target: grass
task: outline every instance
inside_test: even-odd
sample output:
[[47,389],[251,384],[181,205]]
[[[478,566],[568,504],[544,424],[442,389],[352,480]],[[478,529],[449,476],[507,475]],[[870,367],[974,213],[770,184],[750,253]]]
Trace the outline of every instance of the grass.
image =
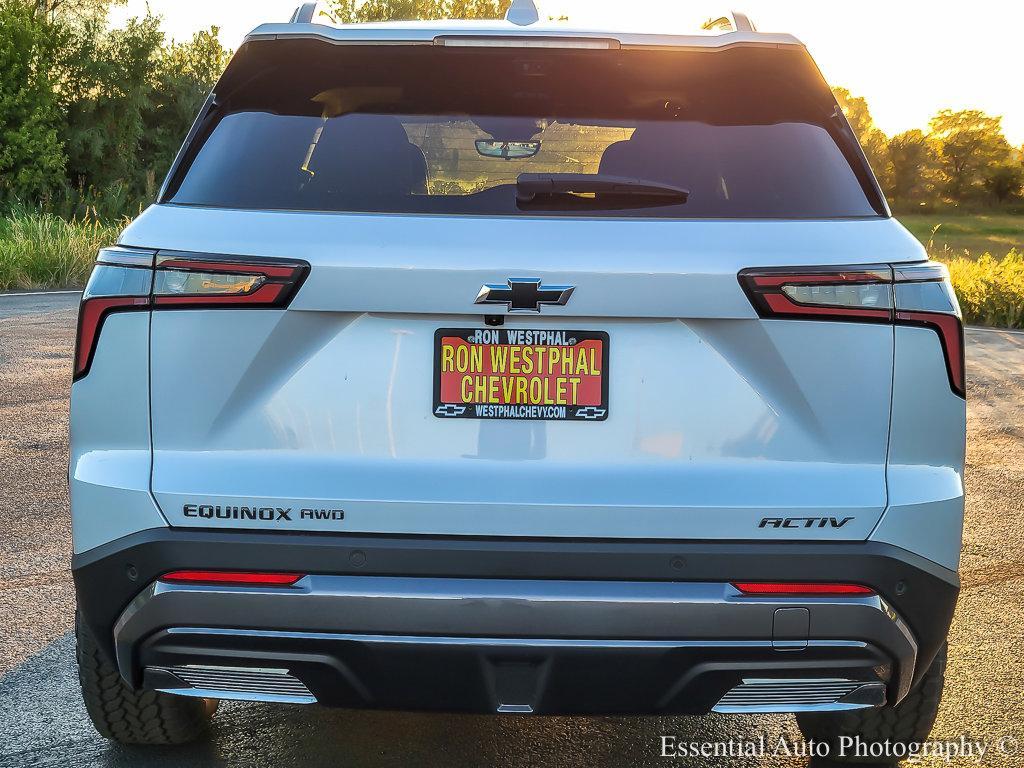
[[[898,217],[927,246],[930,256],[948,263],[966,323],[1011,328],[1024,328],[1024,216],[1000,215],[934,215],[912,214]],[[114,243],[125,222],[104,224],[94,219],[71,221],[49,214],[20,212],[0,220],[0,292],[27,289],[81,287],[86,281],[99,247]]]
[[961,307],[965,324],[1007,328],[1024,328],[1024,252],[1013,250],[1000,259],[986,253],[976,259],[959,256],[945,260]]
[[1002,214],[988,214],[937,213],[933,214],[904,214],[896,216],[924,245],[932,244],[931,250],[936,254],[961,255],[971,258],[987,253],[1002,255],[1014,250],[1024,253],[1024,215]]
[[965,323],[993,327],[1024,328],[1024,216],[1008,214],[974,214],[949,213],[945,214],[904,214],[897,217],[925,245],[930,257],[948,264],[953,285],[960,303]]
[[28,213],[16,213],[8,218],[0,218],[0,291],[35,289],[81,287],[87,279],[99,248],[115,242],[123,224],[108,225],[95,220],[81,221],[69,221],[50,214]]

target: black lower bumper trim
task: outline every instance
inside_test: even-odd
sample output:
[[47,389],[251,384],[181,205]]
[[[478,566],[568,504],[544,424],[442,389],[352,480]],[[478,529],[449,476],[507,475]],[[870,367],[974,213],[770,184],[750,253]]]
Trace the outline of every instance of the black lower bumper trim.
[[158,632],[140,646],[141,665],[156,672],[147,672],[145,686],[161,687],[167,683],[159,671],[181,665],[285,667],[302,681],[320,704],[340,707],[482,713],[500,712],[544,715],[705,714],[745,678],[815,679],[836,677],[877,684],[877,670],[888,664],[886,655],[870,645],[856,643],[810,646],[798,654],[777,652],[767,643],[545,642],[488,640],[480,638],[403,637],[285,633],[275,636],[190,629]]
[[919,644],[915,680],[923,673],[946,638],[960,585],[955,573],[910,552],[880,542],[826,543],[539,540],[256,533],[183,529],[155,529],[134,534],[77,556],[72,561],[81,614],[110,658],[114,659],[113,626],[130,601],[162,574],[177,569],[274,570],[341,575],[531,579],[661,581],[831,581],[860,583],[874,588],[906,621]]

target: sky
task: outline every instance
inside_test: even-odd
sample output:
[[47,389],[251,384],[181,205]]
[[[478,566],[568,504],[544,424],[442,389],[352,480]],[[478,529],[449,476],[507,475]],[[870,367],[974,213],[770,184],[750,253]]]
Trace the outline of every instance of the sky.
[[[926,126],[930,117],[941,108],[975,108],[1003,117],[1006,136],[1016,146],[1024,145],[1024,78],[1021,67],[1021,40],[1024,35],[1024,1],[1007,0],[862,0],[858,3],[842,3],[831,0],[733,0],[720,3],[682,0],[537,0],[543,15],[562,16],[579,25],[685,32],[732,7],[747,13],[760,31],[793,33],[807,45],[829,82],[866,97],[877,125],[888,134]],[[173,39],[187,39],[197,30],[218,24],[224,44],[235,49],[249,30],[263,22],[286,21],[300,0],[128,0],[126,7],[116,8],[111,20],[117,25],[129,16],[144,14],[147,7],[164,18],[164,28]]]

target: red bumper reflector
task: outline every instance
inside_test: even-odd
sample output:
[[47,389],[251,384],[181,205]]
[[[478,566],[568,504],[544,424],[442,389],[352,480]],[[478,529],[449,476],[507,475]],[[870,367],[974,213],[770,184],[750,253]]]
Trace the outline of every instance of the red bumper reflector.
[[213,584],[257,586],[292,586],[306,574],[255,572],[234,572],[190,570],[169,572],[160,577],[161,581],[174,583]]
[[795,595],[812,596],[829,596],[874,595],[875,591],[871,588],[855,584],[817,583],[783,583],[744,582],[732,584],[735,588],[745,595],[766,596],[791,596]]

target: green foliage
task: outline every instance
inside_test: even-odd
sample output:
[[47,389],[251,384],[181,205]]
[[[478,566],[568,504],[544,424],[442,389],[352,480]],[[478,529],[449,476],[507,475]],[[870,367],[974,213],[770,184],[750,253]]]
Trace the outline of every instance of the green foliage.
[[1002,133],[1002,118],[990,116],[978,110],[940,110],[930,122],[929,131],[911,130],[888,138],[875,124],[865,99],[851,94],[846,88],[835,87],[832,91],[863,147],[867,158],[891,204],[902,210],[911,210],[913,205],[930,209],[950,204],[957,207],[975,207],[988,201],[1003,205],[1019,200],[1024,194],[1024,147],[1019,152],[1012,150]]
[[60,114],[50,77],[53,51],[46,23],[39,21],[28,7],[15,0],[0,0],[0,205],[18,199],[38,199],[62,181],[65,159],[58,133]]
[[144,116],[153,94],[152,69],[163,38],[157,17],[148,16],[142,19],[131,19],[124,29],[106,30],[104,20],[90,19],[79,25],[64,28],[67,36],[57,65],[61,87],[59,91],[66,116],[62,136],[68,158],[67,171],[71,186],[78,189],[105,189],[122,182],[132,193],[141,194],[139,155],[146,129]]
[[985,189],[1000,203],[1004,203],[1013,198],[1021,195],[1024,190],[1024,165],[1017,163],[1005,162],[986,169],[983,182]]
[[501,19],[511,4],[511,0],[331,0],[329,15],[338,23],[423,19]]
[[887,141],[885,135],[875,124],[865,98],[853,95],[845,88],[837,87],[832,89],[837,101],[858,138],[870,164],[883,187],[886,187],[887,163]]
[[940,112],[930,121],[931,139],[935,142],[943,173],[945,194],[954,201],[962,202],[977,194],[982,187],[987,169],[1008,159],[1010,152],[1010,147],[1002,132],[1001,118],[989,116],[978,110],[951,111],[947,109]]
[[87,278],[99,248],[115,241],[118,231],[126,223],[105,224],[97,220],[67,220],[48,213],[29,213],[20,210],[5,220],[0,220],[0,290],[32,288],[56,288],[82,285]]
[[143,114],[145,133],[140,153],[149,160],[144,181],[144,193],[147,198],[153,197],[157,179],[165,175],[191,125],[217,79],[225,68],[231,53],[221,45],[218,27],[196,32],[191,41],[184,43],[173,43],[160,50],[153,67],[153,86],[148,105]]
[[920,242],[926,246],[933,257],[949,258],[966,254],[972,258],[987,252],[999,255],[1015,249],[1024,253],[1024,216],[1004,213],[965,214],[954,211],[938,213],[899,213],[899,220]]
[[[1024,216],[948,214],[942,217],[917,214],[899,216],[900,220],[925,246],[931,258],[945,262],[949,267],[952,282],[960,303],[965,322],[970,324],[1011,328],[1024,328]],[[1006,254],[1003,258],[994,258],[993,253]]]
[[886,194],[893,203],[911,204],[927,200],[934,193],[937,164],[930,142],[923,132],[915,129],[893,136],[888,142],[886,147],[888,167],[885,190]]
[[958,257],[947,262],[952,280],[966,323],[1007,328],[1024,328],[1024,254],[1014,250],[1000,260],[987,253],[976,260]]
[[99,216],[108,219],[135,213],[152,199],[194,117],[230,57],[219,41],[217,28],[199,32],[189,42],[165,44],[159,18],[151,15],[132,19],[121,29],[107,29],[107,10],[125,0],[0,0],[0,211],[20,200],[70,217]]
[[53,22],[60,20],[72,23],[98,19],[105,19],[109,8],[126,4],[127,0],[34,0],[29,4],[38,18]]

